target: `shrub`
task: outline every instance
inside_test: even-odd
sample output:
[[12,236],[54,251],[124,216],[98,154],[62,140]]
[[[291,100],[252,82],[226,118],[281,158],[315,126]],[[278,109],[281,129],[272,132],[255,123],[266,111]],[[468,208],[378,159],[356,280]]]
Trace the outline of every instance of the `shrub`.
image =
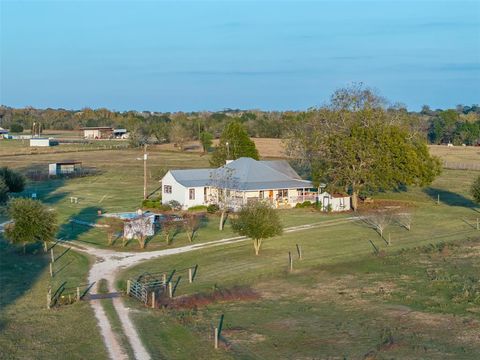
[[0,168],[0,179],[3,179],[10,192],[21,192],[24,190],[25,184],[25,177],[20,173],[10,169],[7,167],[4,167]]
[[182,205],[179,202],[175,200],[171,200],[168,204],[173,210],[178,211],[182,209]]
[[220,208],[219,207],[217,204],[211,204],[209,205],[208,205],[206,209],[208,213],[213,214],[219,211]]
[[305,208],[312,207],[314,204],[312,202],[308,201],[305,201],[301,203],[297,203],[295,207],[296,208]]
[[470,190],[473,197],[476,202],[480,204],[480,176],[478,176],[474,181],[472,185]]
[[195,206],[188,208],[188,211],[205,211],[207,210],[207,206],[203,205],[199,205]]
[[24,130],[23,126],[21,124],[15,123],[10,126],[10,132],[15,133],[22,133]]

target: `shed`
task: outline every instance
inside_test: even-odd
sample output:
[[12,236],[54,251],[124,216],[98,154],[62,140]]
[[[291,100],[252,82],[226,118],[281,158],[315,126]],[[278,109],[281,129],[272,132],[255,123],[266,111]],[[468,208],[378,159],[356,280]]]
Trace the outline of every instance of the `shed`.
[[86,139],[108,139],[112,137],[113,132],[113,128],[111,127],[104,126],[101,126],[97,127],[85,127],[80,129],[83,130],[85,140]]
[[78,161],[68,160],[70,161],[65,161],[54,163],[49,164],[49,175],[58,176],[56,175],[71,174],[77,172],[81,169],[82,162]]
[[332,211],[336,212],[343,211],[347,211],[351,210],[351,198],[348,194],[336,193],[331,194],[327,192],[323,192],[317,197],[322,206],[323,211]]
[[48,147],[54,145],[49,138],[45,138],[33,137],[35,138],[30,138],[30,147]]

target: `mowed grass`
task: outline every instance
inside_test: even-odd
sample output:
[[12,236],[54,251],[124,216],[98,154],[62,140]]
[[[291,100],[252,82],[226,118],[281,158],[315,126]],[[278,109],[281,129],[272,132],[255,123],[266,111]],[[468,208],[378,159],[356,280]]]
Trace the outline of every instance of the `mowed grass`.
[[[185,268],[199,264],[197,280],[191,286],[186,280],[186,270],[177,273],[182,279],[177,289],[177,296],[211,292],[216,289],[244,286],[253,288],[261,297],[259,301],[218,303],[194,310],[145,310],[137,303],[140,313],[134,317],[147,347],[152,353],[164,351],[154,335],[159,331],[167,332],[168,322],[174,327],[182,325],[187,337],[198,336],[211,345],[211,331],[223,312],[227,318],[225,337],[231,344],[230,350],[223,350],[224,358],[362,358],[368,354],[381,358],[445,358],[460,359],[477,358],[480,354],[476,330],[480,324],[476,318],[480,307],[477,269],[480,265],[478,257],[464,258],[473,252],[478,253],[480,233],[475,229],[475,221],[480,214],[467,194],[469,185],[478,172],[446,171],[427,189],[413,189],[407,192],[381,194],[382,198],[408,202],[413,206],[414,218],[411,232],[393,223],[385,231],[392,239],[391,247],[372,229],[359,222],[343,222],[339,225],[325,224],[313,229],[283,235],[277,238],[266,240],[258,257],[254,256],[253,247],[249,241],[151,260],[125,271],[118,283],[119,288],[125,288],[125,280],[146,272],[153,273]],[[444,244],[457,243],[455,259],[443,251]],[[288,251],[295,257],[293,274],[288,271]],[[302,247],[303,261],[296,258],[296,243]],[[169,315],[162,326],[155,326],[156,318]],[[381,250],[381,256],[375,256],[369,239]],[[194,350],[183,349],[182,357],[194,357]],[[447,323],[459,332],[453,338]],[[437,193],[441,193],[440,204],[436,203]],[[436,275],[430,272],[432,268],[440,272]],[[467,296],[465,290],[478,295]],[[447,261],[453,261],[447,266],[442,265]]]
[[[20,248],[12,247],[0,239],[0,358],[5,359],[104,359],[108,357],[92,310],[88,303],[84,301],[47,310],[47,290],[51,285],[52,293],[66,280],[69,293],[74,293],[76,286],[85,284],[90,263],[90,259],[73,251],[68,252],[56,261],[54,266],[55,276],[51,278],[49,272],[49,255],[43,253],[42,249],[31,246],[27,248],[28,253],[23,255]],[[54,251],[56,257],[60,256],[66,248],[55,246]]]

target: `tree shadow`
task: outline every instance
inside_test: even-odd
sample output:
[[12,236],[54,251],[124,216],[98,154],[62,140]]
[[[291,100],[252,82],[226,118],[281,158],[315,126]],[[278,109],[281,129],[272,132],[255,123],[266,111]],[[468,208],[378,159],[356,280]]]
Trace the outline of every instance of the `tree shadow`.
[[41,244],[32,244],[27,246],[27,254],[24,256],[20,247],[14,246],[1,239],[0,235],[0,282],[1,286],[0,291],[0,332],[5,326],[6,322],[3,311],[11,304],[28,292],[47,267],[49,262],[49,258],[47,254],[38,253],[43,250]]
[[99,221],[98,211],[103,209],[97,207],[89,206],[70,216],[67,221],[60,226],[58,233],[58,237],[66,241],[78,240],[80,236],[92,230],[94,228],[87,224],[95,224]]
[[464,196],[454,192],[442,189],[429,187],[423,190],[423,191],[435,201],[439,200],[438,199],[438,195],[441,203],[451,206],[472,208],[476,211],[478,211],[474,208],[478,205],[474,201]]

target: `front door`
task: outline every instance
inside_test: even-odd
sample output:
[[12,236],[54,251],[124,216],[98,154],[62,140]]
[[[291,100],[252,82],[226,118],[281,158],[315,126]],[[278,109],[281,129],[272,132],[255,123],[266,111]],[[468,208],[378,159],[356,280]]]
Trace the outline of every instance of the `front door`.
[[324,211],[328,211],[327,210],[330,204],[330,198],[328,196],[324,196],[323,199],[322,207]]
[[269,199],[273,199],[273,190],[269,190]]

